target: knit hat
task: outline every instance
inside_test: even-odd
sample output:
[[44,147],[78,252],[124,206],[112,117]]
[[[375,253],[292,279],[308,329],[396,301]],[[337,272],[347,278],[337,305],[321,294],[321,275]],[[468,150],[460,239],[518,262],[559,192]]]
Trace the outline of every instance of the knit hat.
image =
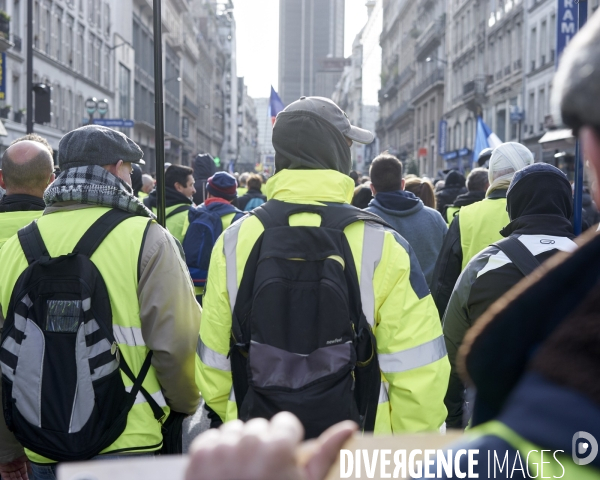
[[488,173],[488,177],[490,185],[499,180],[512,178],[515,172],[525,167],[534,163],[534,157],[531,151],[521,144],[514,142],[508,142],[502,144],[494,149],[489,162]]
[[207,185],[207,189],[209,193],[216,197],[223,198],[227,200],[232,200],[237,197],[237,180],[229,173],[220,171],[214,174],[212,177],[208,178]]
[[62,137],[59,144],[58,159],[59,165],[62,170],[75,167],[94,165],[114,165],[120,160],[126,162],[144,164],[143,158],[143,152],[137,144],[121,132],[99,125],[88,125],[73,130]]

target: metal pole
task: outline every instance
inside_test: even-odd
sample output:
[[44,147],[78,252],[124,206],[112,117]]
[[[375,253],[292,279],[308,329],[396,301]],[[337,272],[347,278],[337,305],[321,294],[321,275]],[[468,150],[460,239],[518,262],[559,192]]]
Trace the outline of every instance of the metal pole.
[[165,226],[165,185],[164,152],[164,114],[163,91],[162,52],[161,0],[153,0],[154,50],[154,72],[155,102],[155,145],[156,149],[157,203],[157,220],[160,225]]
[[[583,181],[583,159],[581,146],[579,141],[577,139],[575,151],[575,168],[574,191],[574,234],[577,235],[581,234],[582,228],[582,203]],[[579,0],[578,5],[578,32],[587,20],[587,0]]]
[[26,63],[26,84],[27,82],[26,91],[26,131],[28,134],[33,133],[33,124],[34,126],[33,117],[33,0],[27,0],[27,49],[26,56],[27,54]]

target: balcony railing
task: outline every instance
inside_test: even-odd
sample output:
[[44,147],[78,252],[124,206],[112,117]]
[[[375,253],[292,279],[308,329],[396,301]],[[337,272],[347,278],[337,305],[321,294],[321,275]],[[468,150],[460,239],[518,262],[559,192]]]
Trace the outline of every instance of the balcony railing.
[[6,12],[0,10],[0,37],[8,41],[9,40],[10,32],[10,18],[6,13]]
[[483,95],[486,93],[487,85],[487,78],[484,76],[478,76],[474,80],[467,82],[463,85],[463,97],[467,97],[473,95]]
[[415,43],[415,53],[418,60],[421,60],[433,48],[440,44],[445,34],[445,21],[443,24],[441,19],[431,22],[419,36]]
[[417,97],[438,83],[444,81],[444,69],[438,68],[423,81],[413,89],[412,94],[413,99]]
[[390,116],[385,119],[385,123],[386,127],[392,126],[394,124],[403,117],[410,112],[413,108],[411,102],[407,101],[401,104]]

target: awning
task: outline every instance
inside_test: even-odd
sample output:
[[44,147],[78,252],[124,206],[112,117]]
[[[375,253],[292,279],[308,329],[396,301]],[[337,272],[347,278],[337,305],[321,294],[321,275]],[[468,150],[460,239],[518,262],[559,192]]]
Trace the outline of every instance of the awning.
[[2,121],[0,119],[0,136],[7,136],[8,134],[4,125]]
[[556,130],[552,130],[545,133],[540,139],[538,143],[542,144],[573,139],[574,144],[574,137],[571,129],[558,129]]

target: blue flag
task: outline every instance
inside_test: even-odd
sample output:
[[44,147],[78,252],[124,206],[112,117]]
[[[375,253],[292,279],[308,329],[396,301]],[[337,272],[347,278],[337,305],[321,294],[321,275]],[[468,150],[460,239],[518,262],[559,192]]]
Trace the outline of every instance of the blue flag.
[[282,111],[285,107],[282,101],[277,93],[271,85],[271,91],[268,111],[272,121],[274,125],[277,114]]
[[478,167],[477,161],[480,153],[487,148],[495,148],[503,143],[496,134],[492,132],[488,125],[483,120],[480,115],[477,119],[477,125],[475,138],[475,142],[473,150],[473,167]]

